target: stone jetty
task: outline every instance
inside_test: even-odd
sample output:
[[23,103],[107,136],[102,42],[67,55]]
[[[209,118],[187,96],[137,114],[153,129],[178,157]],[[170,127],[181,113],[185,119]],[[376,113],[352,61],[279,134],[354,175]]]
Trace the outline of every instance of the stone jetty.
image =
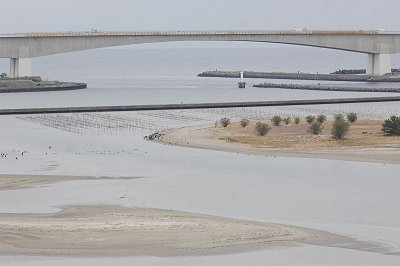
[[0,78],[0,93],[11,93],[34,92],[57,91],[84,89],[87,88],[87,84],[83,83],[66,82],[52,81],[44,81],[39,77],[27,77],[25,78],[14,79],[4,78]]
[[[244,78],[276,79],[297,80],[310,80],[333,81],[338,81],[361,82],[400,82],[400,75],[395,75],[373,76],[369,75],[331,74],[322,74],[298,73],[262,72],[244,71]],[[200,77],[208,77],[231,78],[235,78],[240,79],[240,71],[207,71],[197,75]]]
[[386,87],[382,88],[378,87],[354,87],[342,86],[332,85],[310,84],[288,84],[268,83],[260,83],[262,84],[257,84],[252,87],[265,88],[273,88],[286,89],[307,90],[330,91],[356,92],[381,92],[400,93],[400,87]]

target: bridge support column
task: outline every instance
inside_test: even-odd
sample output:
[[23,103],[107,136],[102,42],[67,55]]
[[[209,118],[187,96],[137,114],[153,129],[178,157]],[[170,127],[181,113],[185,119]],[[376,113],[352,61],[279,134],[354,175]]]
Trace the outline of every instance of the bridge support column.
[[391,73],[391,61],[390,54],[368,54],[368,56],[367,75],[373,75],[378,76],[386,74]]
[[31,58],[11,58],[10,61],[10,76],[11,78],[15,78],[27,76],[32,76]]

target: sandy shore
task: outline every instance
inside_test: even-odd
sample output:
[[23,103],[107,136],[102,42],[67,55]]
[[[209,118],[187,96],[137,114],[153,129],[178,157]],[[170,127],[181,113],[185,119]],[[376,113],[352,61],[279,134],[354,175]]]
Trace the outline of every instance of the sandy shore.
[[271,247],[284,247],[299,244],[307,244],[347,248],[373,252],[386,253],[386,249],[375,244],[366,242],[361,242],[347,237],[314,230],[283,225],[240,220],[174,211],[151,209],[133,209],[111,206],[71,206],[65,208],[57,214],[0,214],[0,254],[43,255],[101,256],[130,255],[178,256],[222,254],[260,249]]
[[[350,161],[369,162],[396,164],[400,164],[400,139],[389,140],[390,143],[378,143],[362,146],[352,145],[335,146],[334,141],[330,142],[329,137],[325,135],[315,137],[309,134],[289,136],[281,132],[269,134],[265,138],[266,142],[259,144],[253,144],[251,138],[242,137],[240,132],[235,132],[236,129],[227,130],[222,128],[216,128],[208,126],[198,126],[194,127],[167,130],[161,133],[165,134],[158,141],[168,145],[174,145],[214,150],[263,156],[278,157],[312,158],[327,159]],[[309,147],[303,142],[302,138],[310,138],[310,144],[313,137],[317,145]],[[285,126],[281,126],[278,130],[285,130]],[[288,146],[293,144],[294,148]],[[319,140],[323,140],[320,145]],[[295,142],[299,142],[297,146]]]
[[85,177],[70,176],[42,175],[18,175],[4,174],[0,174],[0,190],[9,190],[29,188],[36,186],[49,184],[66,181],[81,180],[96,180],[119,179],[135,179],[140,177],[117,177],[113,178],[105,177],[93,177],[89,176]]
[[[349,237],[311,229],[279,224],[241,220],[169,210],[133,208],[126,208],[115,206],[65,206],[59,213],[51,214],[20,214],[6,213],[0,214],[0,255],[33,255],[66,256],[139,256],[145,255],[156,256],[192,256],[225,254],[270,248],[285,247],[292,247],[304,244],[352,249],[369,252],[397,255],[381,244],[359,241]],[[124,178],[57,176],[0,175],[0,190],[11,190],[71,180],[134,179]]]

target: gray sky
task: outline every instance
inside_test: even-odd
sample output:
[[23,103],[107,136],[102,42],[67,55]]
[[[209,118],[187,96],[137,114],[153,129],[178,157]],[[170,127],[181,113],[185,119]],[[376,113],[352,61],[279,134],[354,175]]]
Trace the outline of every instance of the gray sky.
[[185,30],[230,29],[289,29],[302,26],[312,29],[373,29],[400,30],[400,22],[398,15],[400,8],[400,1],[396,0],[289,0],[198,0],[194,1],[188,0],[0,0],[1,15],[0,20],[0,33],[63,31],[83,31],[95,28],[102,31],[113,30]]

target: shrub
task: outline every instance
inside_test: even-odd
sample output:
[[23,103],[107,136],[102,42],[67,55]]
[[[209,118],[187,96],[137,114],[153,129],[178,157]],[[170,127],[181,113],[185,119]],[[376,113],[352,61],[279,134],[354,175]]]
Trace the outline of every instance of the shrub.
[[267,134],[271,128],[267,124],[259,122],[257,122],[255,128],[258,135],[263,136]]
[[358,118],[356,113],[348,113],[347,116],[347,120],[352,123],[356,122]]
[[228,127],[226,126],[230,125],[231,121],[230,123],[230,119],[225,117],[226,118],[221,118],[220,120],[220,124],[224,127]]
[[389,119],[385,120],[382,126],[382,130],[385,136],[400,136],[400,117],[394,116],[393,116]]
[[317,116],[316,121],[322,124],[327,120],[327,117],[325,115],[321,114]]
[[310,115],[306,117],[306,121],[309,125],[310,124],[315,121],[316,117],[315,119],[315,116],[312,116]]
[[288,117],[284,119],[283,120],[286,125],[289,125],[291,123],[291,119],[292,118]]
[[310,134],[317,135],[321,134],[322,130],[322,123],[318,122],[319,121],[315,121],[311,123],[308,130]]
[[246,127],[249,125],[250,121],[247,119],[243,119],[240,121],[240,125],[245,128]]
[[346,134],[347,134],[349,129],[349,125],[344,119],[342,115],[337,115],[335,116],[335,120],[333,123],[332,128],[332,132],[331,130],[332,136],[336,139],[343,139]]
[[341,114],[335,114],[334,116],[335,120],[342,119],[344,119],[343,115]]
[[298,117],[295,117],[297,118],[294,118],[294,122],[297,126],[300,122],[302,120]]
[[280,126],[282,121],[282,120],[281,116],[273,116],[271,120],[274,126]]

